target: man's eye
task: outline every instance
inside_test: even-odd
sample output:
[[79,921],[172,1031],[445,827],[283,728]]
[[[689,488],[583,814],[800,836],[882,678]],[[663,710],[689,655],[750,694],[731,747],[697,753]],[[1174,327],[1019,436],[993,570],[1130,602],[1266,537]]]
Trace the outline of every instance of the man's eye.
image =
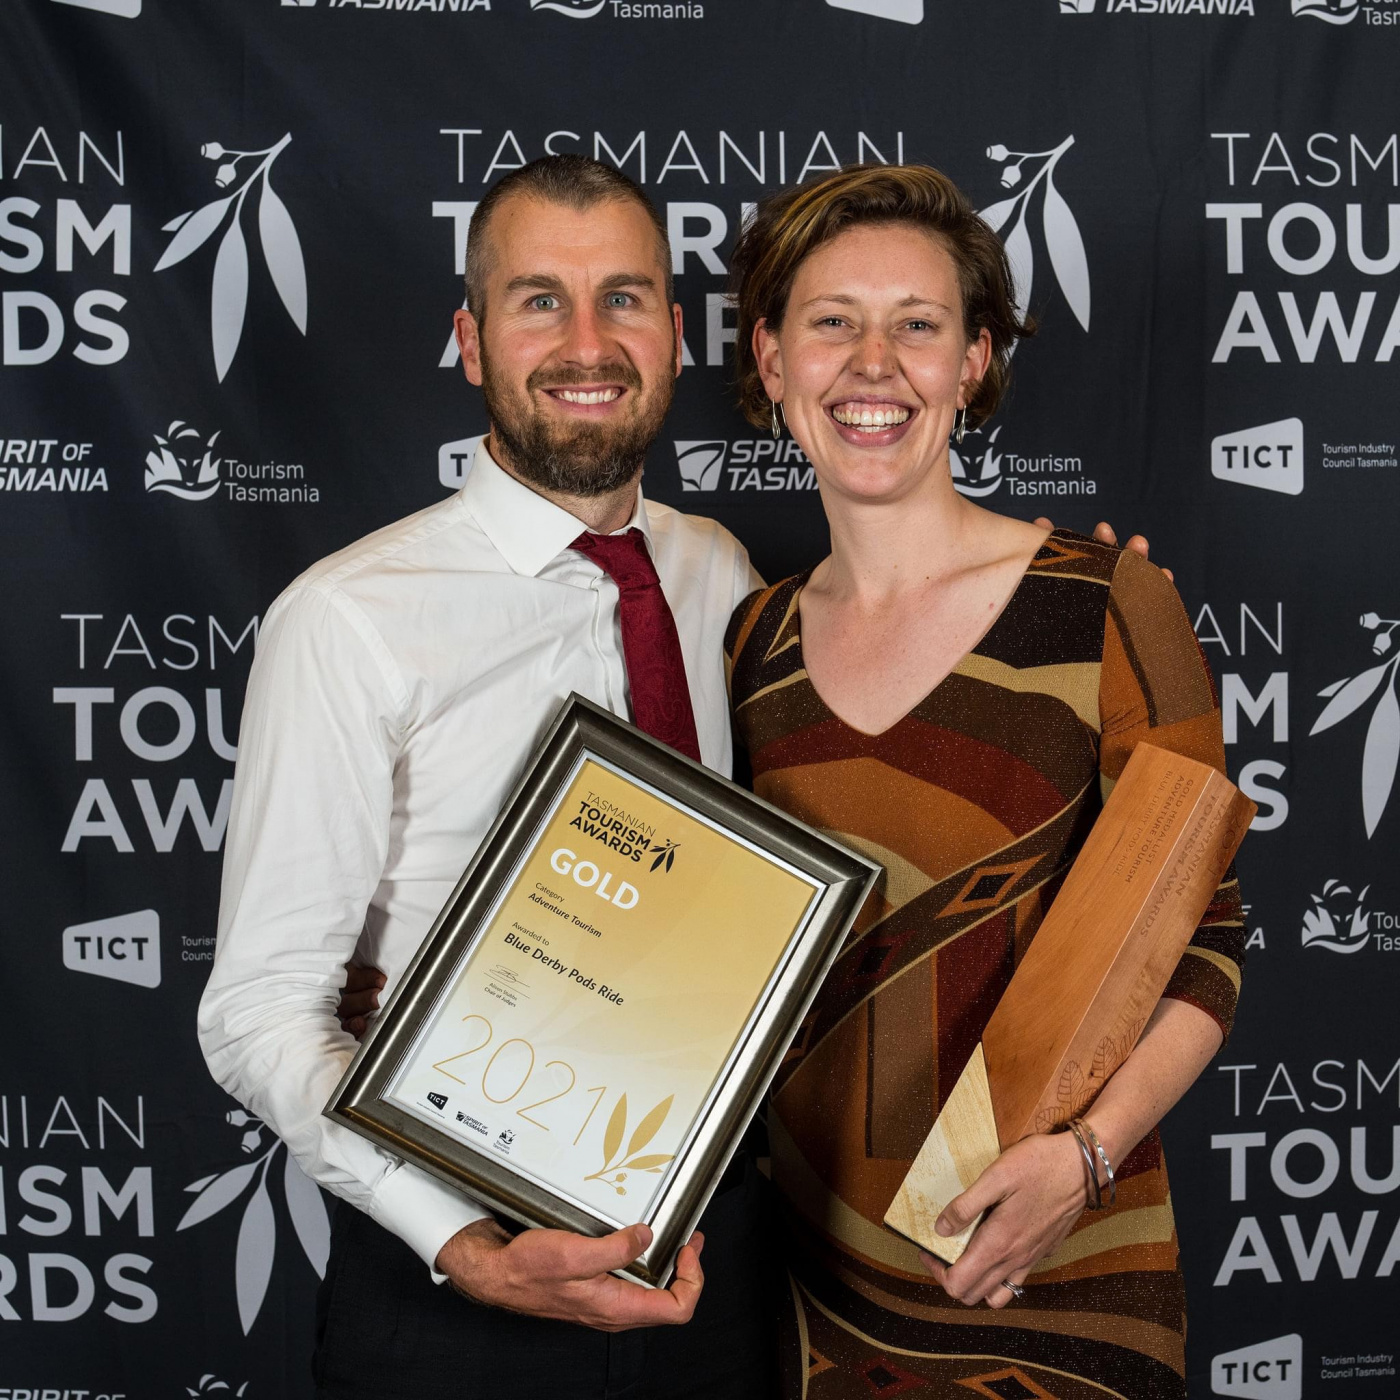
[[629,293],[615,292],[607,295],[605,299],[605,305],[612,309],[621,309],[631,305],[633,300]]
[[541,311],[550,311],[558,308],[558,300],[553,294],[541,294],[532,299],[531,303],[534,308]]

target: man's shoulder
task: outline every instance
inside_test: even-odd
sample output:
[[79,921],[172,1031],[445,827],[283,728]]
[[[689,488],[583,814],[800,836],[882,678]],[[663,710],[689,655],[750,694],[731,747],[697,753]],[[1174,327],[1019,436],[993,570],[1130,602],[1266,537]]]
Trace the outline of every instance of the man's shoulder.
[[472,538],[481,532],[462,504],[459,496],[455,495],[382,527],[317,561],[289,584],[286,592],[301,590],[324,593],[353,589],[357,584],[391,571],[404,575],[435,564],[435,557],[443,548],[469,552]]
[[655,535],[667,538],[671,542],[727,553],[731,558],[746,554],[743,545],[726,527],[712,517],[683,512],[647,497],[645,501],[648,523]]

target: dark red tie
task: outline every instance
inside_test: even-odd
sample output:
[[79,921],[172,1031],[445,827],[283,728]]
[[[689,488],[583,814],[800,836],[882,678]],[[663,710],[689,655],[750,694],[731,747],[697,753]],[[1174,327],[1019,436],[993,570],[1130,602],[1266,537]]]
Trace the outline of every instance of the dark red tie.
[[587,556],[612,578],[620,590],[619,617],[634,720],[639,728],[698,762],[701,757],[678,631],[641,531],[634,527],[619,535],[602,536],[585,531],[570,547]]

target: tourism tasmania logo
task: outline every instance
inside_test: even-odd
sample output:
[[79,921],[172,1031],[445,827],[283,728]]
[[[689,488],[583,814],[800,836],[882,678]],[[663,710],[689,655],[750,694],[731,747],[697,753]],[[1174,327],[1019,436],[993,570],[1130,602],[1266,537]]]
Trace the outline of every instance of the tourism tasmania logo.
[[1292,14],[1296,17],[1306,17],[1316,19],[1334,25],[1346,24],[1355,20],[1360,11],[1360,0],[1292,0]]

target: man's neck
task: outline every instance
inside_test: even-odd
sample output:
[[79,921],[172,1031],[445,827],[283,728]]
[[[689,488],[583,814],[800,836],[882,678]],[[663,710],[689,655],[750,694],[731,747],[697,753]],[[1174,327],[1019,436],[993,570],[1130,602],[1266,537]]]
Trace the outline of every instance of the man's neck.
[[603,535],[610,534],[626,526],[635,512],[642,468],[625,484],[612,492],[595,496],[581,496],[547,489],[523,477],[512,465],[494,437],[488,437],[487,446],[494,460],[501,468],[524,486],[556,505],[578,520],[591,532]]

